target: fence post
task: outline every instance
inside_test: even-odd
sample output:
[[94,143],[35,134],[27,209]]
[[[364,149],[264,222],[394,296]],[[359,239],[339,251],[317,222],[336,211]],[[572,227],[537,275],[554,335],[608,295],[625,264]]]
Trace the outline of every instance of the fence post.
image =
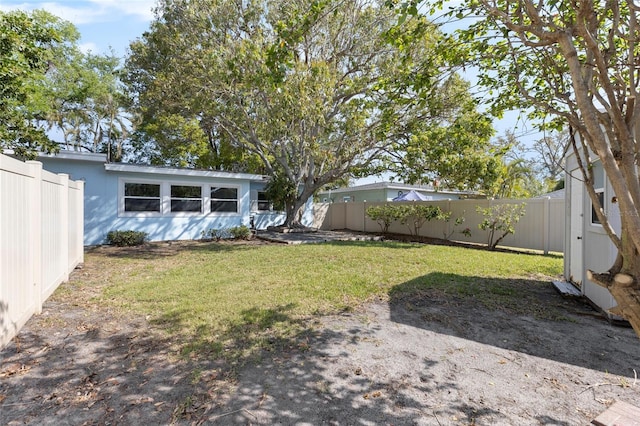
[[550,241],[551,238],[550,233],[551,226],[550,225],[551,219],[550,214],[551,216],[550,209],[550,197],[544,198],[543,211],[543,252],[546,256],[549,253]]
[[[451,200],[447,198],[446,203],[446,212],[450,212],[452,214],[450,215],[449,220],[445,221],[445,233],[446,239],[452,238],[450,236],[450,226],[451,228],[450,222],[454,213],[451,210]],[[455,222],[455,218],[453,218],[454,220]]]
[[61,268],[60,270],[64,271],[63,281],[68,281],[69,277],[69,196],[70,189],[69,186],[69,175],[60,173],[59,176],[61,183],[59,191],[60,193],[60,203],[61,209],[59,213],[60,215],[61,228],[60,249],[62,253],[62,256],[60,256]]
[[76,215],[77,218],[75,226],[76,226],[77,249],[80,252],[74,254],[79,264],[80,263],[84,263],[84,181],[80,180],[76,180],[77,187],[77,191],[74,195],[76,199],[76,206],[77,210]]
[[344,205],[345,205],[344,212],[344,224],[343,229],[347,229],[348,228],[349,206],[350,203],[349,202],[345,202]]
[[367,216],[366,211],[367,209],[366,204],[366,200],[364,200],[363,205],[363,232],[366,232],[366,228]]
[[33,186],[30,198],[30,228],[32,233],[29,237],[31,241],[32,249],[32,268],[34,292],[34,305],[35,313],[38,314],[42,312],[43,298],[43,283],[42,240],[42,167],[42,163],[37,161],[26,161],[25,163],[31,165],[31,170]]

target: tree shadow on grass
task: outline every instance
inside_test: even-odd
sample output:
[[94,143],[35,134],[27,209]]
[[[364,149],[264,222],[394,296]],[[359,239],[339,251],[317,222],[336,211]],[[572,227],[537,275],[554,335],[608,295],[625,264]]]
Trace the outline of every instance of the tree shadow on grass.
[[634,370],[640,369],[640,356],[637,337],[632,329],[609,324],[604,317],[583,299],[562,297],[550,282],[525,279],[508,279],[460,276],[454,274],[432,273],[397,285],[391,290],[389,303],[392,321],[405,324],[551,360],[628,377],[634,377]]

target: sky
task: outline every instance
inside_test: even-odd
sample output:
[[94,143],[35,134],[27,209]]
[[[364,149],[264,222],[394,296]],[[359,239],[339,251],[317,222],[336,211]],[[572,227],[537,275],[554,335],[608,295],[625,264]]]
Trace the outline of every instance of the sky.
[[97,54],[108,54],[112,48],[116,55],[122,57],[126,54],[130,42],[141,36],[149,27],[150,23],[154,16],[153,11],[157,0],[60,0],[56,1],[20,0],[0,0],[0,10],[6,11],[18,9],[28,11],[36,9],[44,9],[57,16],[73,23],[78,29],[81,35],[80,46],[83,51],[91,51]]

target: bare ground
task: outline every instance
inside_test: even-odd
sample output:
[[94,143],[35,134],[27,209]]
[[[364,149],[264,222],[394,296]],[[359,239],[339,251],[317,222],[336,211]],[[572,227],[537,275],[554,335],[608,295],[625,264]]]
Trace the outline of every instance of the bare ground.
[[612,326],[581,300],[563,299],[552,286],[537,288],[526,302],[544,310],[552,307],[562,312],[562,319],[544,320],[499,309],[490,310],[470,299],[460,299],[434,291],[393,295],[387,300],[373,301],[354,313],[307,319],[304,332],[239,365],[228,365],[219,360],[202,358],[184,359],[163,332],[144,318],[115,312],[91,301],[101,288],[77,290],[73,284],[80,276],[106,277],[101,265],[88,263],[45,304],[43,313],[32,318],[17,337],[0,352],[0,423],[10,425],[194,424],[425,425],[585,425],[618,399],[640,407],[640,385],[635,378],[640,369],[640,341],[630,328]]

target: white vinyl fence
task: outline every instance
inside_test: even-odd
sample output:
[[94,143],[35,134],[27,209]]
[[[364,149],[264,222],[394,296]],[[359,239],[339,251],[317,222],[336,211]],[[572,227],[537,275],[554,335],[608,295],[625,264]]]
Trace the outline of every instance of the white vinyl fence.
[[[543,251],[544,253],[553,252],[563,252],[565,219],[565,199],[547,198],[514,200],[438,200],[419,202],[412,202],[427,205],[439,206],[445,212],[452,212],[451,218],[448,222],[437,220],[425,223],[420,230],[419,235],[434,238],[446,238],[451,240],[486,244],[488,239],[488,231],[483,231],[478,228],[483,219],[482,214],[477,212],[477,206],[484,208],[500,204],[526,204],[525,213],[515,227],[515,233],[506,237],[499,245],[509,247]],[[346,203],[315,204],[315,226],[327,230],[349,229],[354,231],[373,232],[381,232],[381,226],[366,215],[366,210],[369,206],[380,205],[385,203],[350,202]],[[389,229],[390,233],[410,234],[409,227],[396,222]],[[463,217],[465,222],[457,226],[454,225],[454,218]],[[472,234],[469,238],[460,232],[467,227]]]
[[43,170],[41,162],[31,161],[25,163],[0,154],[0,348],[7,344],[34,313],[40,313],[44,302],[62,282],[68,280],[69,274],[78,264],[83,262],[83,206],[84,182],[70,181],[68,175],[62,174],[57,175]]

